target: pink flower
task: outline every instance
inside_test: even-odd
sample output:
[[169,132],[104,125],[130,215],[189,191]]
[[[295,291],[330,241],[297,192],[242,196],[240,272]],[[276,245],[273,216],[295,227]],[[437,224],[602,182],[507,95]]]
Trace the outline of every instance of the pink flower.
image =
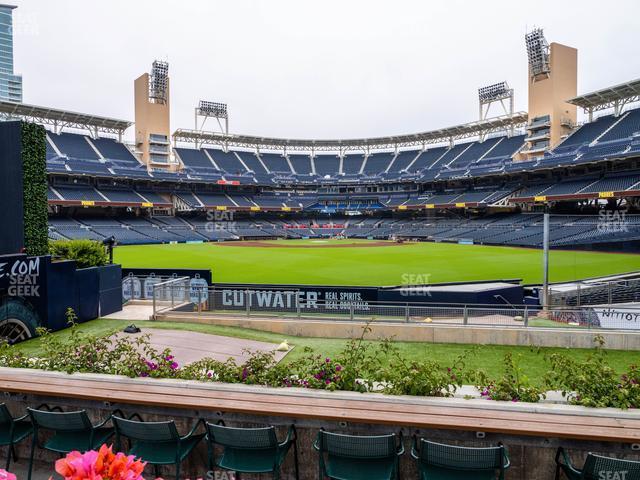
[[1,469],[0,470],[0,480],[16,480],[17,478],[15,474],[5,471],[7,470]]

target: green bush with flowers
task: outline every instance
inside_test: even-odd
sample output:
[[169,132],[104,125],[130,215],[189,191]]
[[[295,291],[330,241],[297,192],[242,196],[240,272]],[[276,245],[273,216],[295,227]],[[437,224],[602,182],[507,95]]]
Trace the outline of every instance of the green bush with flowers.
[[550,366],[543,385],[535,385],[524,375],[516,357],[509,353],[504,356],[503,374],[492,379],[482,371],[468,367],[470,359],[481,352],[481,347],[470,348],[448,365],[433,361],[417,361],[406,359],[390,339],[375,343],[366,341],[365,336],[371,331],[367,325],[359,338],[350,340],[340,352],[332,358],[317,354],[308,348],[299,359],[286,363],[276,361],[274,352],[247,352],[248,361],[239,365],[233,358],[223,361],[207,358],[181,367],[168,349],[160,351],[151,345],[148,336],[96,335],[85,333],[77,327],[75,313],[70,309],[67,314],[70,324],[69,339],[64,341],[44,329],[40,329],[42,351],[39,357],[29,357],[7,343],[0,343],[0,367],[32,368],[70,373],[81,372],[122,375],[130,377],[168,378],[289,388],[294,387],[335,391],[376,392],[395,395],[450,397],[463,385],[476,385],[481,397],[489,400],[537,402],[545,397],[545,390],[560,390],[571,404],[593,407],[640,408],[640,370],[634,364],[622,375],[617,374],[607,361],[601,338],[596,337],[596,347],[585,361],[577,361],[560,352],[544,357]]

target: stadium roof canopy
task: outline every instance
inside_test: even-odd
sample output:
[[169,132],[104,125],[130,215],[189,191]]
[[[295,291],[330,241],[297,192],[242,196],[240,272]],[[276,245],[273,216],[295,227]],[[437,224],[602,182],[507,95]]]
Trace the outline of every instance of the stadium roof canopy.
[[88,130],[95,135],[99,132],[122,135],[126,129],[132,125],[132,122],[128,121],[52,108],[0,100],[0,118],[6,120],[19,119],[40,124],[53,126],[56,132],[65,127],[84,129]]
[[208,144],[252,148],[260,148],[278,150],[291,150],[314,151],[318,150],[333,151],[342,151],[349,150],[368,151],[372,149],[386,149],[455,141],[460,139],[472,137],[483,137],[491,133],[502,131],[508,131],[526,124],[528,116],[526,112],[518,112],[511,115],[506,115],[446,128],[420,133],[394,136],[369,138],[324,140],[316,139],[295,139],[275,138],[230,134],[187,129],[177,129],[173,135],[174,142],[194,142],[198,145]]
[[622,109],[626,104],[640,100],[640,78],[632,81],[627,82],[616,85],[582,95],[569,100],[567,102],[582,108],[588,112],[598,111],[610,108],[614,108],[616,114],[621,113]]

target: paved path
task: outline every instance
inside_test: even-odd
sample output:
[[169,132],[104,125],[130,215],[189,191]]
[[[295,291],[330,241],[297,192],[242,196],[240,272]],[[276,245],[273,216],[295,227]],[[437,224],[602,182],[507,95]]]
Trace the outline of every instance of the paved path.
[[[159,351],[169,348],[180,365],[188,364],[208,357],[221,361],[225,361],[229,358],[233,358],[240,365],[248,359],[248,353],[244,350],[266,352],[275,350],[279,345],[256,341],[188,331],[147,328],[145,324],[138,324],[142,331],[138,334],[119,333],[115,335],[134,337],[149,333],[151,345]],[[276,352],[275,357],[278,362],[285,356],[287,352]]]
[[143,304],[131,304],[123,306],[123,310],[101,317],[104,318],[110,319],[131,320],[149,320],[153,312],[153,308],[151,304],[147,305]]

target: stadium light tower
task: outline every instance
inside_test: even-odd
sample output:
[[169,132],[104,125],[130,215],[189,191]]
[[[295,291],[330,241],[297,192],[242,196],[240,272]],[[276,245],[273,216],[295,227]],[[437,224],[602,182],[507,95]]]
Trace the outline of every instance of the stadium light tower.
[[541,28],[536,28],[525,35],[525,40],[527,52],[530,75],[535,79],[543,74],[547,78],[551,72],[550,63],[550,48]]
[[[479,108],[479,120],[482,121],[487,119],[491,105],[495,103],[500,103],[502,106],[503,112],[510,117],[512,117],[514,112],[514,90],[510,88],[507,82],[503,81],[498,83],[479,88],[478,90]],[[514,128],[513,124],[510,128],[510,135],[514,134]]]
[[169,67],[168,62],[164,61],[155,60],[152,65],[149,81],[149,100],[153,103],[166,104],[167,100],[168,82],[168,69]]
[[[200,100],[198,105],[195,109],[195,131],[202,131],[208,118],[216,118],[221,133],[228,134],[229,132],[229,117],[227,104],[223,103],[201,100]],[[199,117],[202,117],[202,122],[199,126],[198,121]],[[222,121],[222,120],[224,120],[224,127]]]

